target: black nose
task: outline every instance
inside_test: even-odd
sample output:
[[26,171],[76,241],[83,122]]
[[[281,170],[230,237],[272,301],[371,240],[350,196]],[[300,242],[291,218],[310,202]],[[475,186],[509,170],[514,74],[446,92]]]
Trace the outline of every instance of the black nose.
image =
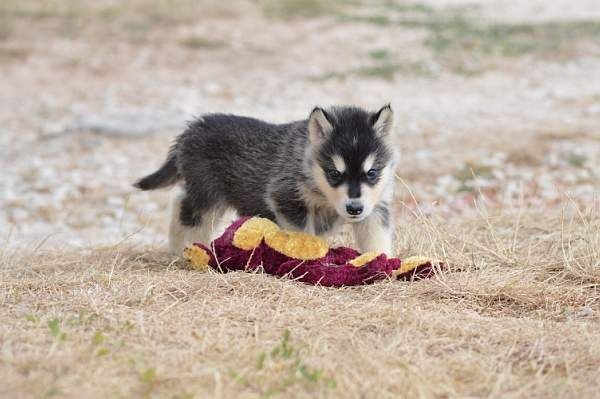
[[347,213],[354,216],[359,215],[363,212],[363,206],[360,204],[347,204],[346,207]]

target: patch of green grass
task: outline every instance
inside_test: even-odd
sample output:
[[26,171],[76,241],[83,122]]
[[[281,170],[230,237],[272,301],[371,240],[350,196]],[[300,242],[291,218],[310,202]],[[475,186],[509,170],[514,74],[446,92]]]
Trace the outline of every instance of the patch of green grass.
[[539,24],[511,24],[505,23],[485,24],[458,16],[447,19],[441,19],[425,24],[431,33],[424,43],[436,52],[445,54],[459,52],[491,55],[512,56],[518,56],[526,54],[546,54],[555,53],[572,46],[575,41],[600,39],[600,21],[576,21],[554,22]]
[[[334,15],[347,20],[363,20],[370,23],[384,25],[390,23],[390,21],[385,14],[389,12],[408,14],[424,15],[432,13],[434,10],[428,5],[420,3],[407,3],[388,0],[274,0],[262,0],[264,13],[269,16],[286,19],[293,18],[309,18]],[[345,11],[352,11],[357,6],[364,8],[377,10],[382,14],[372,15],[355,15]]]
[[310,78],[315,81],[324,81],[334,79],[343,80],[353,76],[358,76],[375,79],[381,79],[390,81],[394,79],[395,75],[399,73],[412,76],[428,76],[431,74],[424,65],[420,63],[400,63],[386,62],[381,64],[359,67],[346,71],[329,72]]
[[106,338],[102,331],[98,330],[93,333],[91,340],[93,345],[98,346],[96,345],[101,345],[105,340]]
[[465,77],[472,77],[480,75],[485,71],[479,63],[475,64],[470,64],[461,59],[455,60],[447,60],[446,65],[445,65],[448,70],[455,74],[464,76]]
[[98,357],[102,357],[106,356],[110,353],[109,349],[105,348],[99,348],[96,352],[96,356]]
[[[35,1],[1,0],[0,5],[0,38],[14,35],[12,31],[14,27],[25,24],[41,24],[40,27],[46,34],[50,33],[61,37],[80,38],[90,33],[95,38],[99,36],[123,39],[124,38],[136,43],[145,42],[160,29],[171,29],[186,25],[196,24],[199,18],[216,15],[223,16],[236,16],[236,0],[232,0],[225,5],[214,1],[178,0],[129,1],[111,2],[88,2],[76,0],[53,0]],[[169,34],[161,37],[171,37]]]
[[97,347],[99,347],[95,354],[96,354],[97,357],[102,357],[107,356],[110,352],[108,348],[104,347],[100,347],[106,340],[106,336],[102,331],[98,330],[96,330],[92,336],[91,339],[92,346]]
[[55,319],[50,320],[47,324],[51,334],[54,338],[60,341],[64,341],[67,337],[66,333],[61,330],[61,323],[59,319],[57,318],[53,318]]
[[147,41],[148,36],[152,30],[152,25],[146,21],[140,20],[135,20],[133,21],[125,21],[122,26],[122,31],[129,40],[134,43],[143,43]]
[[423,18],[435,12],[433,8],[425,4],[419,3],[408,3],[392,1],[364,1],[357,3],[364,6],[362,10],[367,9],[372,12],[371,14],[362,12],[356,13],[352,9],[346,10],[349,12],[342,12],[338,15],[341,21],[362,22],[376,25],[385,26],[396,23],[398,21],[409,21],[409,17]]
[[390,58],[390,54],[388,50],[386,49],[376,49],[369,52],[369,55],[372,59],[377,60],[382,60]]
[[23,17],[40,20],[53,18],[68,19],[75,19],[89,14],[91,9],[89,3],[76,0],[47,0],[36,2],[24,2],[4,0],[0,6],[0,12],[15,17]]
[[338,17],[340,21],[349,22],[361,22],[381,26],[387,26],[392,24],[393,22],[389,16],[381,14],[365,15],[354,15],[342,14]]
[[141,382],[147,385],[150,385],[155,383],[156,379],[156,369],[152,367],[150,368],[144,369],[144,370],[140,372],[139,377]]
[[39,321],[39,317],[36,316],[32,314],[26,314],[25,317],[26,320],[32,323],[37,324]]
[[179,44],[184,47],[191,49],[218,49],[226,47],[227,43],[225,41],[212,39],[207,38],[199,36],[190,36],[179,41]]
[[344,80],[349,77],[350,73],[348,72],[343,72],[331,71],[318,75],[309,77],[309,80],[316,82],[321,82],[329,80]]
[[265,0],[263,3],[263,10],[267,16],[272,17],[286,19],[297,18],[301,17],[306,18],[311,18],[337,14],[341,12],[345,6],[354,3],[350,1],[336,0]]
[[173,397],[173,399],[194,399],[194,394],[186,392],[182,392],[184,393],[175,394]]
[[576,153],[575,152],[571,152],[566,155],[566,160],[570,165],[578,168],[582,168],[586,166],[585,165],[588,159],[585,155]]
[[452,9],[437,12],[430,8],[422,15],[407,17],[398,14],[396,18],[392,18],[389,14],[383,15],[379,14],[352,16],[346,16],[345,20],[358,21],[380,25],[396,24],[411,28],[424,28],[429,32],[424,44],[438,54],[457,54],[515,56],[527,54],[549,54],[562,51],[572,46],[575,42],[585,40],[600,40],[600,21],[593,20],[548,22],[539,24],[513,23],[483,23],[468,11]]
[[460,185],[456,192],[475,192],[476,189],[475,184],[475,179],[479,177],[482,178],[489,179],[493,177],[493,170],[490,166],[468,162],[464,165],[459,170],[454,173],[454,177],[460,182]]
[[257,359],[254,371],[245,374],[230,370],[230,375],[235,382],[256,391],[261,399],[278,395],[283,395],[293,387],[299,387],[321,391],[325,393],[337,387],[334,379],[327,376],[323,370],[308,366],[303,359],[303,352],[292,343],[290,331],[286,330],[280,342],[269,351],[260,353]]
[[510,57],[517,57],[530,54],[537,56],[554,56],[563,57],[570,54],[579,42],[592,42],[600,40],[600,21],[592,20],[563,21],[540,23],[493,23],[485,22],[478,18],[475,7],[454,7],[438,10],[420,4],[397,4],[391,3],[384,14],[380,8],[374,8],[371,13],[364,14],[342,13],[340,17],[342,21],[367,23],[381,26],[398,25],[415,29],[424,29],[427,33],[424,43],[426,47],[430,48],[435,56],[453,65],[449,68],[453,72],[469,76],[477,73],[478,69],[467,66],[467,60],[480,59],[491,56]]
[[388,6],[394,10],[403,13],[413,13],[430,14],[436,11],[428,5],[421,3],[393,3]]
[[370,57],[378,61],[376,64],[358,67],[345,71],[340,71],[328,72],[312,78],[315,81],[324,81],[332,79],[344,80],[352,76],[357,76],[375,79],[381,79],[391,81],[399,73],[412,76],[430,76],[430,72],[424,64],[419,62],[406,62],[402,63],[393,61],[390,54],[385,50],[376,50],[369,53]]
[[157,375],[155,367],[149,367],[139,372],[139,379],[142,385],[142,397],[146,398],[151,397],[151,394],[155,387],[157,382]]
[[188,22],[193,21],[194,16],[206,9],[207,5],[200,2],[189,0],[163,0],[119,2],[88,2],[77,0],[55,0],[33,1],[3,0],[0,4],[0,13],[15,18],[25,18],[37,20],[58,19],[63,21],[74,20],[113,22],[118,18],[136,16],[152,24]]
[[97,319],[97,316],[84,310],[85,311],[80,311],[77,315],[68,319],[67,324],[68,326],[73,327],[83,326],[87,326],[91,325],[93,321]]
[[56,397],[60,395],[61,393],[61,391],[57,388],[53,386],[43,392],[41,398],[46,399]]
[[400,64],[389,63],[379,64],[379,65],[359,67],[355,71],[356,74],[363,77],[375,78],[379,78],[387,80],[393,80],[395,74],[403,68]]
[[121,323],[118,327],[119,330],[123,332],[129,332],[134,330],[135,326],[136,325],[132,322],[128,320],[124,321],[126,322]]
[[376,65],[359,67],[352,71],[352,73],[362,77],[373,78],[377,78],[387,80],[393,80],[396,74],[401,73],[406,75],[421,76],[428,76],[429,73],[422,63],[404,63],[384,62]]

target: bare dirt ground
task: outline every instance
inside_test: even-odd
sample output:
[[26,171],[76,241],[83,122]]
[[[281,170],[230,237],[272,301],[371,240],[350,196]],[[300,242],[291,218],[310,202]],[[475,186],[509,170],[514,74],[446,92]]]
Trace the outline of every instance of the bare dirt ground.
[[[74,0],[26,1],[6,0],[0,3],[0,232],[0,396],[11,397],[461,397],[598,397],[600,364],[600,3],[593,0],[561,1],[335,1],[303,0],[218,2],[182,0],[83,3]],[[253,274],[198,274],[165,252],[168,192],[135,193],[129,184],[160,164],[170,140],[195,115],[219,110],[279,121],[304,118],[315,104],[353,103],[374,109],[389,101],[395,110],[402,154],[396,199],[398,255],[427,254],[445,260],[450,269],[431,280],[409,283],[387,281],[366,287],[331,290]]]

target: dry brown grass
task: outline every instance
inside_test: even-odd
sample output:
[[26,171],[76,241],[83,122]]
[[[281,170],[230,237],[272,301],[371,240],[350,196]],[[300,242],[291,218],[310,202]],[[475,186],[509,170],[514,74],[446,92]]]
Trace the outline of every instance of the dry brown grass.
[[433,253],[449,262],[449,270],[434,279],[411,283],[386,281],[370,286],[342,289],[315,287],[258,274],[233,273],[225,275],[193,272],[159,249],[131,247],[126,245],[66,253],[27,249],[16,254],[5,249],[0,268],[0,328],[1,334],[0,395],[16,397],[143,397],[258,397],[263,396],[326,397],[448,397],[592,397],[597,395],[600,366],[600,252],[600,220],[596,210],[585,213],[566,208],[562,214],[537,214],[530,210],[487,216],[483,210],[479,219],[444,221],[407,213],[401,216],[407,225],[398,231],[400,253]]

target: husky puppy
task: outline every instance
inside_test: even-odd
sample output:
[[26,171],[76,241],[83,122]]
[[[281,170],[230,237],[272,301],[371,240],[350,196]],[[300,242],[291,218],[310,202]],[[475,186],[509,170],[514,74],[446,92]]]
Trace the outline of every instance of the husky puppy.
[[393,113],[389,104],[373,113],[356,107],[342,106],[327,108],[314,107],[308,119],[284,124],[273,124],[252,118],[225,114],[207,114],[197,119],[176,139],[160,169],[136,182],[135,187],[145,191],[171,186],[181,181],[181,191],[174,197],[169,235],[169,245],[173,253],[180,254],[185,246],[194,241],[209,242],[212,237],[214,224],[221,218],[227,209],[232,208],[240,215],[262,216],[271,219],[284,228],[304,231],[319,235],[330,233],[345,222],[352,223],[356,243],[361,251],[380,251],[392,255],[392,225],[390,209],[394,186],[394,173],[397,157],[393,142]]

